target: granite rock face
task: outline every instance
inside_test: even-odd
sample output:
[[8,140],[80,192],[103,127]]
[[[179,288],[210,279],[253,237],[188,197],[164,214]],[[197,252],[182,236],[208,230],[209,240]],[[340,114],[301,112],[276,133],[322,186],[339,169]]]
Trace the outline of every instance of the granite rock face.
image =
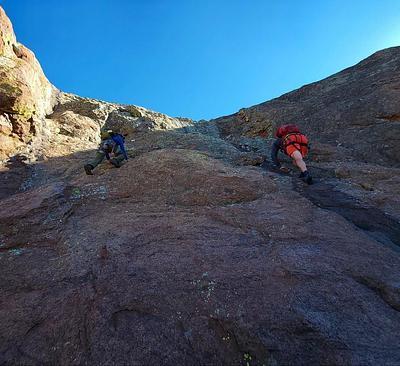
[[[391,365],[400,364],[400,171],[393,156],[376,149],[365,163],[364,142],[347,146],[346,133],[360,136],[388,125],[397,128],[395,105],[383,101],[396,95],[397,49],[380,52],[360,64],[378,85],[361,88],[360,66],[312,85],[285,97],[212,122],[194,123],[188,119],[174,118],[136,106],[109,103],[53,90],[47,104],[35,95],[35,114],[28,118],[10,107],[0,111],[0,132],[11,145],[1,144],[4,161],[0,167],[0,364],[57,365]],[[293,169],[288,173],[274,172],[267,159],[272,141],[269,132],[281,121],[298,122],[312,135],[313,147],[307,162],[317,182],[312,186],[304,186]],[[82,166],[95,156],[101,127],[117,129],[125,134],[129,159],[118,170],[106,161],[95,169],[93,177],[85,175]],[[343,119],[337,131],[332,120],[326,121],[326,129],[311,130],[323,116],[310,105],[327,105],[343,117],[363,114],[355,124]],[[345,105],[340,97],[327,104],[330,90],[344,91],[346,84],[347,79],[352,100],[368,98],[368,114],[357,103]],[[34,119],[36,128],[16,134],[16,118]],[[1,34],[13,35],[11,24],[2,12]],[[375,121],[377,110],[390,117],[387,121]],[[22,101],[33,95],[27,82]],[[0,100],[13,101],[14,95],[11,89]],[[7,55],[19,53],[2,43]],[[311,114],[304,114],[308,102]]]

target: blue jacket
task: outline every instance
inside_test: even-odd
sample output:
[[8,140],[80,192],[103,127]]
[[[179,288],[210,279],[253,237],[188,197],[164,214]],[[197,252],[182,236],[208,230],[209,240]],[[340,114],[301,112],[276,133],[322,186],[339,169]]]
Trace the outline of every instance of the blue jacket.
[[[113,141],[114,145],[114,146],[112,150],[115,151],[117,146],[118,147],[119,147],[126,160],[128,160],[128,158],[124,145],[124,137],[120,134],[115,134],[111,136],[111,140]],[[108,161],[110,159],[109,152],[107,151],[105,151],[106,157]]]

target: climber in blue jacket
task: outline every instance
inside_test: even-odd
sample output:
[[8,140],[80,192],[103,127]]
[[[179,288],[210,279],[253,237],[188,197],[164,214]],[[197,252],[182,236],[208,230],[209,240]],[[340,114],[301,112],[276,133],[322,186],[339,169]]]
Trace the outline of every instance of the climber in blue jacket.
[[113,166],[117,168],[121,167],[122,161],[128,159],[124,144],[124,136],[111,130],[101,131],[101,142],[98,150],[94,159],[89,163],[84,166],[85,173],[89,175],[93,175],[93,169],[97,166],[106,158]]

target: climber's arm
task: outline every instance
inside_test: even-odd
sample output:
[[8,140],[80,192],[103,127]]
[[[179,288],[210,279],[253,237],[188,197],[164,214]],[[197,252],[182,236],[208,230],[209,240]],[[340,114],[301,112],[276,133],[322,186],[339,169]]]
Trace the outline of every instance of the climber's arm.
[[124,156],[125,160],[128,160],[128,158],[125,148],[123,141],[120,145],[121,150]]
[[120,135],[116,135],[118,136],[113,138],[114,140],[118,145],[119,146],[122,153],[126,161],[127,159],[128,161],[128,157],[124,144],[124,140],[122,136]]

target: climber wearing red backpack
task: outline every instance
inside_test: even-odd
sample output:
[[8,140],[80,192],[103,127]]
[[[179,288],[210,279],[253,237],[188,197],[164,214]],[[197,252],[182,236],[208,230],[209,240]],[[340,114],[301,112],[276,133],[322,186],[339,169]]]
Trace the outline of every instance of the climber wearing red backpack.
[[277,139],[272,146],[271,157],[273,163],[275,167],[280,168],[281,165],[278,159],[278,154],[279,150],[289,156],[293,159],[293,164],[297,166],[300,169],[301,173],[299,177],[308,184],[312,184],[312,178],[303,159],[308,154],[308,140],[306,136],[300,132],[299,128],[295,125],[283,125],[277,129],[276,135]]

